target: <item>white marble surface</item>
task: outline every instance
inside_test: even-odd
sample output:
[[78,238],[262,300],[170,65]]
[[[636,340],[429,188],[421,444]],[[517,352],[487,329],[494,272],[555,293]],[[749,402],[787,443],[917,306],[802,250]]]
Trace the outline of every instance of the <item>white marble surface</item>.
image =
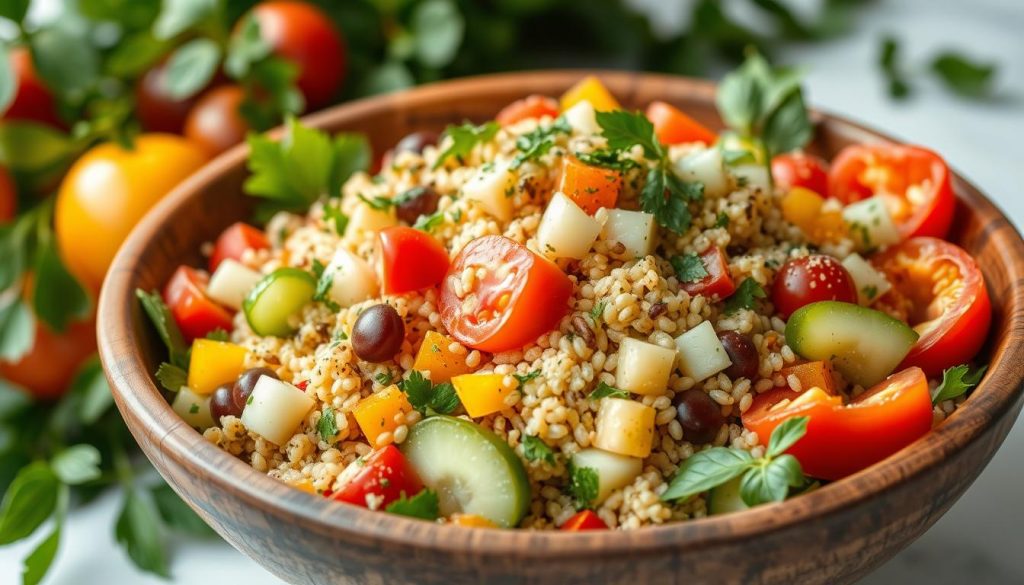
[[[1017,0],[991,0],[983,2],[889,0],[862,11],[855,34],[843,40],[791,50],[784,58],[807,66],[810,100],[814,105],[859,119],[904,139],[925,144],[944,154],[950,163],[990,194],[1018,225],[1024,225],[1024,179],[1021,140],[1024,135],[1024,4]],[[1024,423],[1019,423],[981,477],[943,519],[920,540],[861,582],[868,585],[927,582],[931,585],[1024,583],[1024,510],[1020,495],[1024,480]],[[1001,99],[993,103],[965,102],[925,82],[916,98],[900,104],[886,98],[874,64],[879,38],[886,31],[898,32],[911,56],[923,57],[939,47],[951,46],[1000,61]],[[65,530],[61,550],[47,582],[51,584],[163,584],[167,581],[137,572],[113,541],[112,524],[121,496],[113,492],[72,515]],[[221,541],[175,543],[171,568],[174,584],[240,582],[249,585],[270,585],[282,583]],[[0,549],[0,583],[15,583],[20,572],[20,561],[34,542]]]

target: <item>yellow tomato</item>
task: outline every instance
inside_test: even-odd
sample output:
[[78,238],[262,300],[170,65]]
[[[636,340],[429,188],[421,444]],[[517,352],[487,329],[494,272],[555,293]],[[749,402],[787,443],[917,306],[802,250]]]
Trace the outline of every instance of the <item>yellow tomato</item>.
[[98,292],[106,272],[116,252],[131,230],[150,208],[172,189],[206,162],[206,155],[202,149],[179,137],[161,134],[144,134],[136,138],[131,151],[117,144],[105,143],[91,149],[75,162],[60,186],[55,211],[55,224],[60,253],[69,270],[94,292]]

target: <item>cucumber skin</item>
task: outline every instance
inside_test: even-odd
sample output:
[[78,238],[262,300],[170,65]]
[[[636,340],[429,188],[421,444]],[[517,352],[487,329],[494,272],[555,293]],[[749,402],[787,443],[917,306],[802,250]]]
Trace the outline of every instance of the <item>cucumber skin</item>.
[[[426,430],[424,425],[434,425],[443,424],[454,425],[473,433],[490,444],[505,461],[512,476],[513,482],[518,488],[515,516],[515,521],[508,527],[515,528],[529,510],[532,497],[530,483],[525,467],[520,459],[508,444],[494,433],[473,422],[459,418],[443,415],[434,415],[414,425],[409,437],[401,447],[405,447],[414,436],[418,428],[420,433]],[[450,457],[458,454],[449,454]]]
[[740,478],[738,477],[729,481],[710,490],[707,497],[707,508],[709,515],[718,515],[736,512],[751,508],[745,504],[740,495]]
[[280,278],[294,278],[306,281],[311,285],[315,294],[316,280],[308,272],[294,267],[287,267],[278,269],[263,277],[252,289],[243,302],[242,308],[247,322],[254,333],[263,336],[283,337],[292,334],[293,330],[279,330],[267,331],[255,325],[250,317],[250,311],[256,304],[261,295]]
[[[786,325],[785,332],[786,343],[800,356],[809,359],[827,359],[839,357],[827,352],[819,352],[815,348],[803,347],[807,336],[805,330],[818,320],[837,319],[837,314],[848,313],[839,318],[855,318],[863,320],[873,320],[868,325],[883,336],[891,338],[904,337],[905,353],[893,364],[895,368],[918,340],[919,335],[905,323],[883,312],[854,304],[837,301],[820,301],[803,306],[793,313]],[[867,387],[883,379],[892,372],[888,372],[877,380],[863,378],[863,371],[844,371],[843,362],[837,360],[836,366],[849,380]]]

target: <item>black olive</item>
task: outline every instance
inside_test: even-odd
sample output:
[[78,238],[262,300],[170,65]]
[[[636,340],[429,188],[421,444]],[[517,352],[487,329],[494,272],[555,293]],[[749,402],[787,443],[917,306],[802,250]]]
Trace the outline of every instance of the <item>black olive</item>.
[[354,325],[350,336],[353,348],[357,356],[364,361],[378,363],[390,360],[398,353],[405,336],[405,326],[402,319],[394,308],[386,304],[380,304],[365,309],[359,316]]
[[421,186],[412,188],[396,197],[396,211],[398,219],[410,225],[414,225],[420,216],[433,214],[437,209],[440,196],[431,186]]
[[210,401],[210,412],[216,424],[220,424],[221,417],[226,416],[241,416],[242,409],[237,406],[232,396],[232,385],[225,384],[218,387],[211,396]]
[[691,389],[683,392],[676,399],[677,417],[683,429],[684,437],[693,444],[706,444],[714,440],[725,421],[721,411],[721,407],[703,391],[698,389]]
[[239,413],[243,410],[257,382],[261,376],[265,375],[274,379],[279,379],[276,373],[271,369],[264,367],[259,367],[246,370],[240,376],[233,386],[231,394]]
[[733,364],[725,370],[726,375],[733,379],[744,378],[752,380],[757,376],[760,360],[758,352],[753,342],[748,336],[731,330],[719,332],[718,336]]

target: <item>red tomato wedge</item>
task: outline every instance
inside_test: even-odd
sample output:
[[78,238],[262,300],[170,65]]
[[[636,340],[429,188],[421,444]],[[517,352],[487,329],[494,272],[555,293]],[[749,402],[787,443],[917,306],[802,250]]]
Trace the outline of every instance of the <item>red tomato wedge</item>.
[[794,187],[801,187],[827,198],[829,194],[828,175],[828,164],[820,158],[800,152],[794,152],[776,156],[772,159],[771,170],[774,183],[786,193]]
[[714,144],[718,138],[716,134],[675,107],[662,101],[655,101],[650,104],[646,111],[646,116],[654,126],[657,137],[660,142],[669,145],[694,142],[700,142],[706,145]]
[[240,261],[245,251],[249,249],[258,250],[270,248],[270,242],[263,231],[242,222],[237,222],[224,230],[217,239],[209,261],[209,269],[212,274],[224,259],[230,259]]
[[378,273],[384,294],[400,294],[432,287],[441,282],[449,268],[449,256],[444,247],[435,239],[425,232],[405,226],[395,226],[381,230],[378,235],[378,250],[379,260]]
[[592,216],[600,208],[615,208],[618,196],[623,186],[623,177],[620,171],[585,164],[573,155],[564,157],[558,189],[570,198],[582,209]]
[[[573,289],[572,281],[555,265],[535,254],[522,245],[504,236],[490,235],[471,241],[456,256],[442,286],[440,304],[442,322],[453,338],[466,345],[486,352],[498,352],[520,348],[556,326],[569,310],[568,301]],[[475,272],[466,289],[463,274],[468,268]]]
[[949,170],[945,162],[939,155],[922,147],[890,144],[854,145],[844,148],[834,160],[829,174],[828,194],[845,203],[850,203],[875,195],[883,196],[893,220],[904,238],[919,236],[945,237],[952,222],[955,204]]
[[553,118],[559,116],[559,106],[557,101],[551,97],[534,94],[513,102],[503,108],[497,115],[495,119],[502,126],[509,126],[524,120],[533,118],[537,119],[548,116]]
[[382,510],[388,505],[404,496],[410,498],[417,494],[423,489],[423,485],[416,473],[400,450],[392,444],[370,454],[364,461],[357,473],[338,491],[332,494],[333,499],[365,507]]
[[163,299],[170,309],[175,320],[187,341],[205,337],[209,333],[218,329],[229,331],[233,329],[232,317],[229,311],[211,300],[205,293],[209,278],[206,274],[187,266],[180,266],[167,283],[163,292]]
[[930,431],[933,419],[931,399],[927,379],[921,368],[911,367],[890,376],[845,405],[841,397],[830,395],[818,388],[810,388],[800,394],[788,389],[773,390],[758,396],[741,418],[744,426],[758,435],[761,443],[767,445],[773,430],[785,420],[800,416],[809,416],[806,434],[787,451],[798,459],[805,473],[819,479],[836,480],[861,470],[897,452]]
[[579,512],[568,519],[560,528],[560,530],[570,532],[592,530],[606,530],[609,528],[602,519],[592,510],[587,509]]
[[991,303],[982,274],[975,260],[965,251],[954,244],[936,238],[921,237],[908,240],[872,257],[871,264],[883,273],[894,287],[877,301],[877,307],[909,323],[921,335],[899,367],[918,366],[929,376],[939,376],[944,369],[967,362],[977,354],[986,339],[991,319]]
[[725,253],[720,247],[711,247],[699,256],[709,275],[697,281],[680,284],[681,288],[692,296],[701,295],[710,298],[724,299],[732,295],[735,291],[736,287],[729,270],[727,258]]

